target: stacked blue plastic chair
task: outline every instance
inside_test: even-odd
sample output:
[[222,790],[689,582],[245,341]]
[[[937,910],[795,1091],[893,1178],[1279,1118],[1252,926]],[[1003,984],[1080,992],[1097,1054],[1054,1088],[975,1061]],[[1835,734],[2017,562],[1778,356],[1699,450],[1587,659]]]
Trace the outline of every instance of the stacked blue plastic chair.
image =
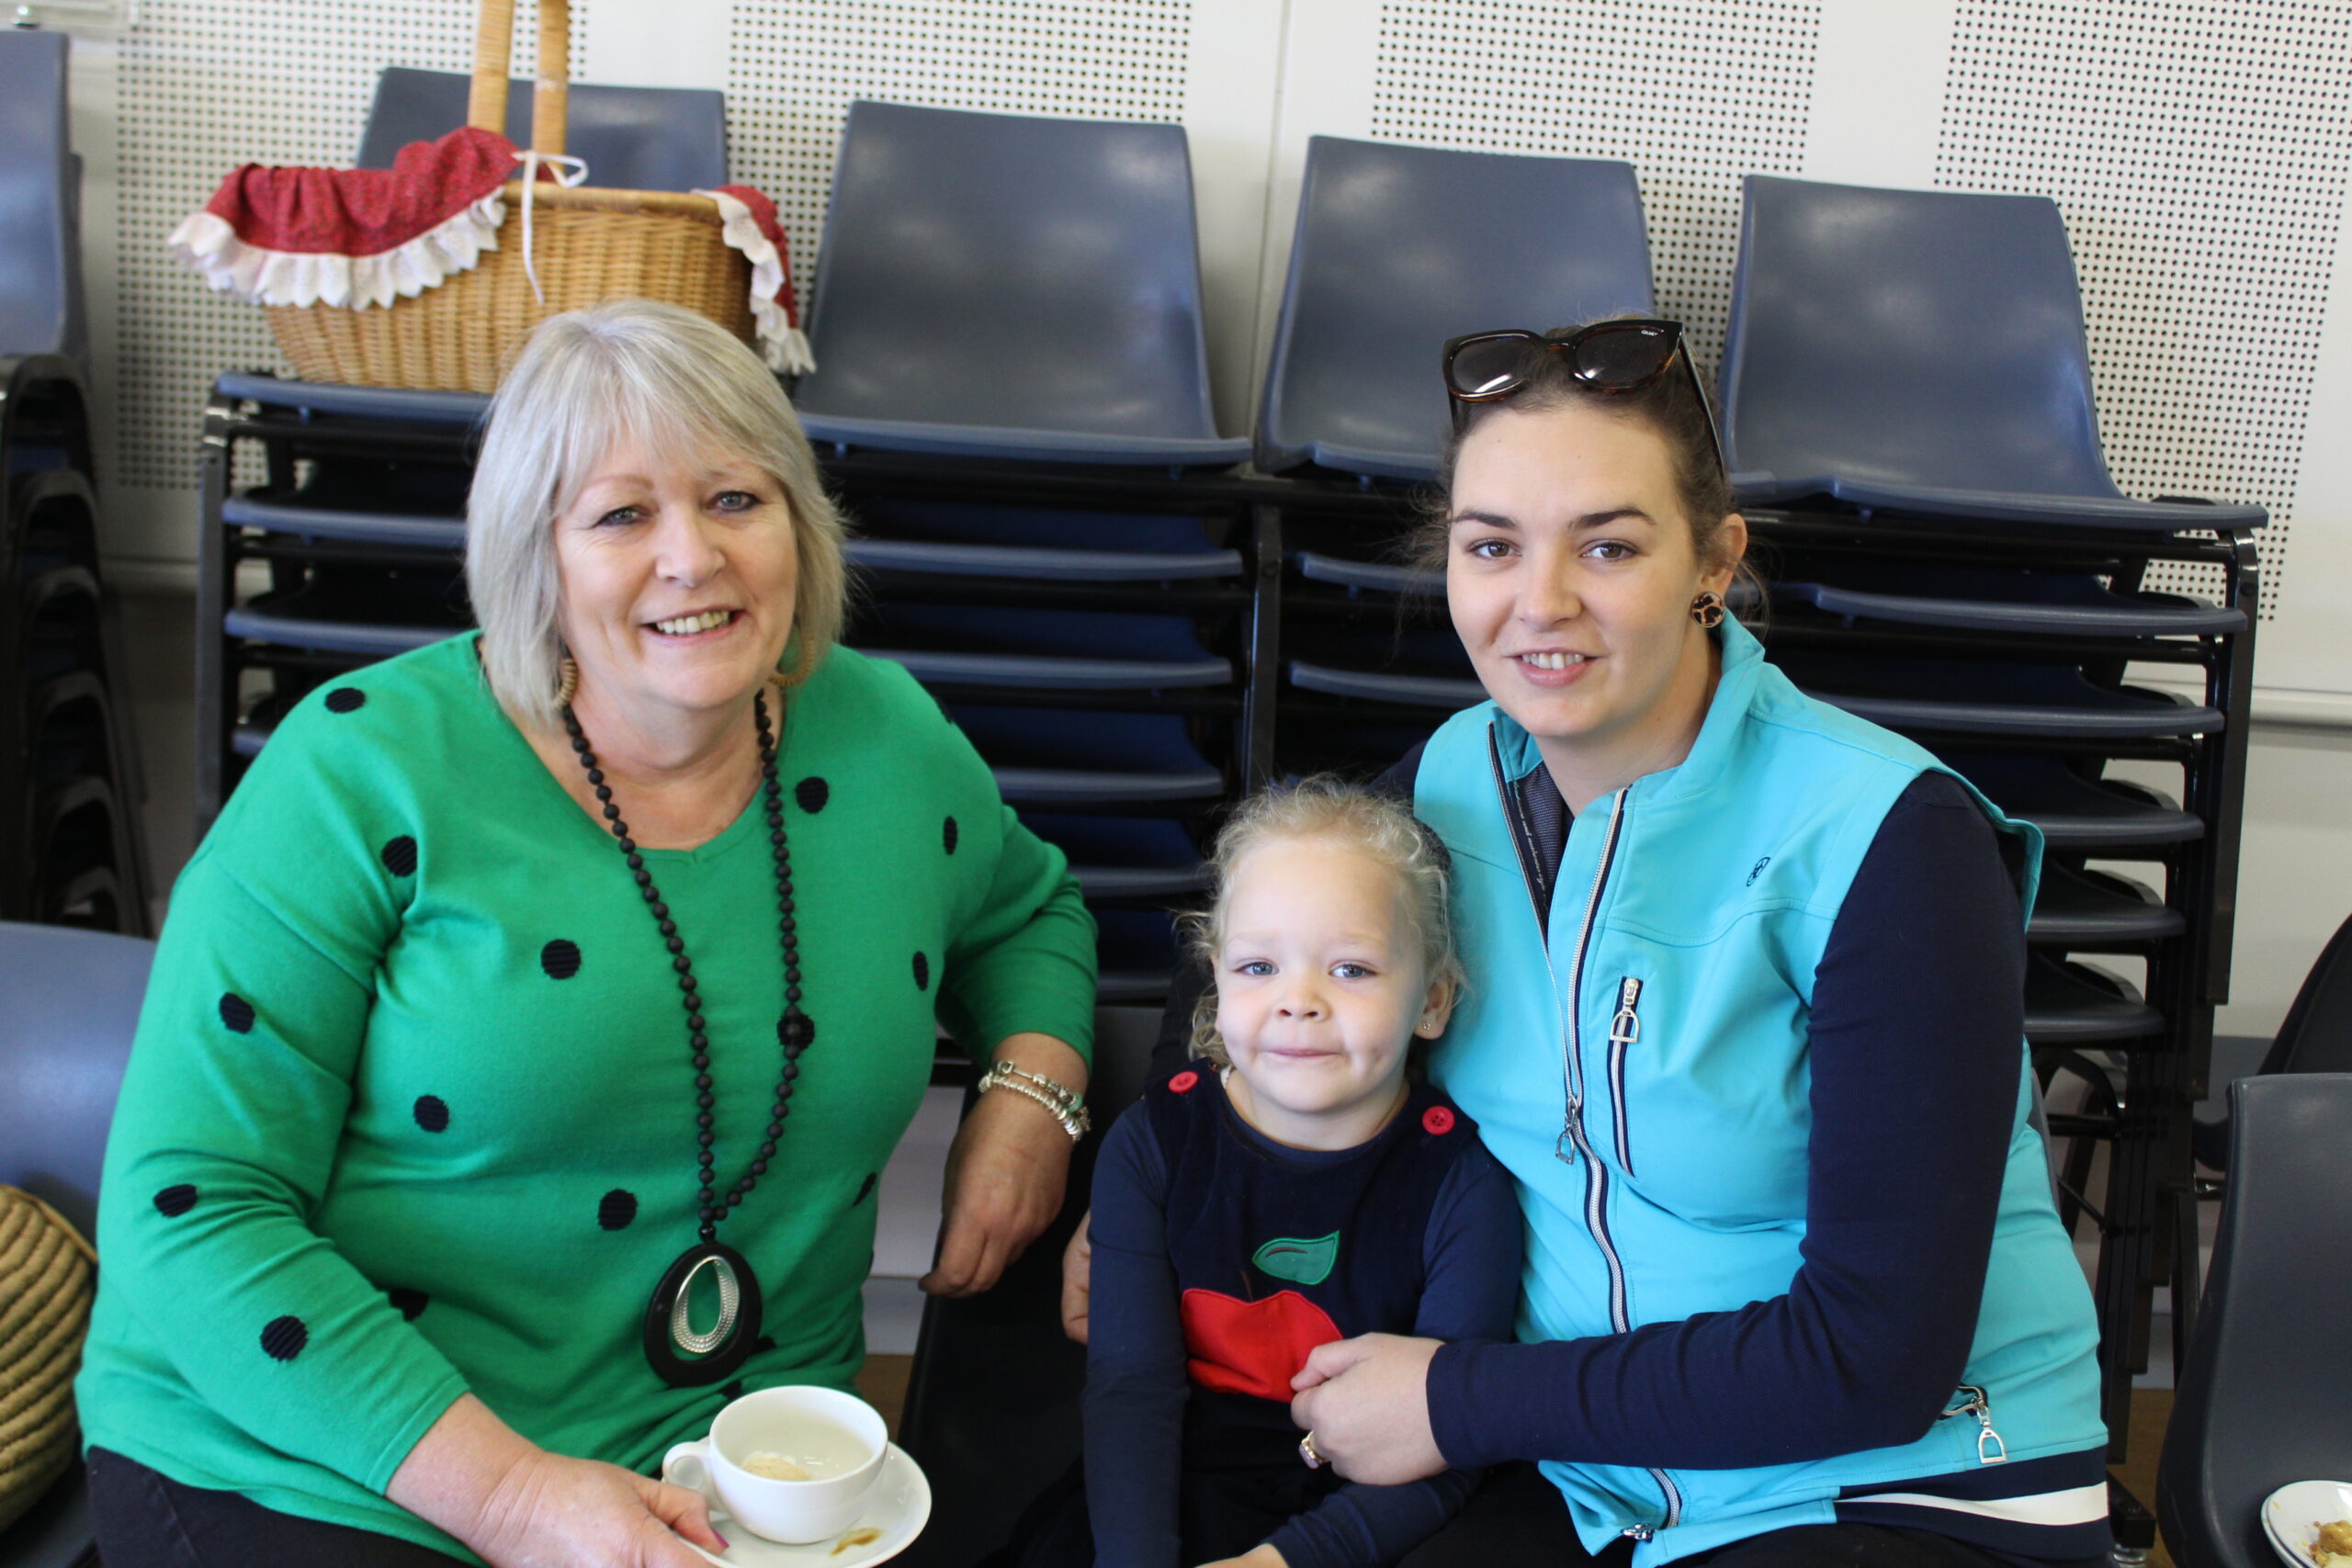
[[144,793],[128,707],[115,603],[102,582],[85,364],[87,344],[79,252],[79,164],[67,146],[67,39],[60,34],[12,29],[0,39],[0,919],[53,921],[143,934],[150,919],[141,808]]
[[1441,345],[1452,336],[1498,327],[1549,328],[1606,314],[1653,312],[1650,257],[1635,171],[1628,163],[1453,151],[1317,136],[1309,142],[1287,280],[1257,432],[1259,467],[1300,480],[1282,508],[1283,667],[1274,752],[1276,772],[1366,766],[1396,756],[1450,711],[1483,698],[1444,615],[1442,589],[1399,558],[1399,525],[1411,515],[1405,488],[1434,479],[1450,414],[1438,373]]
[[1155,1000],[1173,962],[1168,909],[1201,892],[1198,844],[1205,815],[1231,794],[1246,769],[1252,510],[1215,476],[1249,457],[1248,441],[1218,436],[1211,412],[1189,149],[1179,126],[984,114],[859,101],[843,130],[808,325],[817,368],[799,381],[795,401],[859,528],[851,554],[870,588],[850,628],[853,646],[899,661],[933,692],[993,766],[1010,804],[1070,856],[1101,928],[1104,1000]]
[[[2190,1112],[2211,1048],[2213,1006],[2225,997],[2251,668],[2258,506],[2129,498],[2113,482],[2100,445],[2079,289],[2059,209],[2044,197],[1872,189],[1750,175],[1722,378],[1723,435],[1743,505],[1774,568],[1770,641],[1774,659],[1807,690],[1934,749],[2008,811],[2042,826],[2049,852],[2031,925],[2027,1028],[2045,1077],[2063,1067],[2086,1079],[2088,1105],[2052,1119],[2058,1134],[2109,1138],[2110,1179],[2097,1200],[2083,1191],[2089,1145],[2078,1144],[2063,1207],[2100,1217],[2099,1296],[2110,1430],[2122,1433],[2154,1286],[2167,1278],[2184,1301],[2196,1292],[2194,1257],[2173,1258],[2165,1206],[2188,1200]],[[2219,603],[2145,589],[2149,568],[2172,562],[2218,567]],[[2120,758],[2177,765],[2181,800],[2106,775]],[[2176,668],[2195,694],[2128,685],[2126,665]],[[2139,985],[2109,967],[2116,959],[2144,971]],[[2092,867],[2141,862],[2140,875]]]
[[[465,629],[472,620],[462,589],[463,516],[475,437],[488,400],[479,395],[323,385],[238,372],[220,377],[206,411],[199,592],[198,815],[202,830],[288,707],[320,682],[342,672]],[[571,89],[568,143],[601,184],[644,189],[699,189],[727,183],[723,99],[717,92],[577,85]],[[388,167],[401,146],[443,134],[465,121],[468,77],[394,67],[382,73],[358,155],[361,166]],[[230,482],[239,451],[259,455],[265,482],[240,490]],[[527,141],[527,83],[511,94],[510,132]],[[267,588],[240,594],[239,570],[247,561],[266,564]]]

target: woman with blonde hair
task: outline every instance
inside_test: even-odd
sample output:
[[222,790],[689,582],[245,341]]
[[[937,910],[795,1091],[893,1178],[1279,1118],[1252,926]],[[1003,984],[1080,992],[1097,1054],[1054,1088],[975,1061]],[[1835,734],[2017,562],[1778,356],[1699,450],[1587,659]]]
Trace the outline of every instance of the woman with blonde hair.
[[101,1550],[108,1563],[697,1564],[716,1546],[699,1495],[645,1478],[661,1455],[751,1386],[849,1382],[863,1359],[859,1292],[873,1250],[876,1179],[925,1091],[938,1021],[993,1055],[991,1084],[957,1137],[933,1292],[984,1290],[1057,1211],[1085,1078],[1093,995],[1091,925],[1061,856],[1016,824],[971,746],[902,671],[832,646],[842,617],[842,528],[775,379],[724,331],[676,308],[628,300],[549,320],[528,342],[494,401],[469,509],[468,582],[482,628],[330,682],[286,718],[177,885],[109,1146],[99,1236],[107,1264],[79,1387]]

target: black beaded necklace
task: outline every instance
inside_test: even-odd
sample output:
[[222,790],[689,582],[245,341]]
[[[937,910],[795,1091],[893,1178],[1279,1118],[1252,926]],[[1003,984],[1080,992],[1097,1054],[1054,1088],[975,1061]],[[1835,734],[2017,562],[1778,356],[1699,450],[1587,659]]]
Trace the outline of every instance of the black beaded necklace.
[[[673,1386],[700,1386],[727,1379],[748,1357],[759,1335],[763,1303],[755,1274],[742,1255],[717,1240],[718,1224],[750,1194],[775,1155],[803,1054],[813,1038],[814,1027],[800,1006],[802,992],[788,844],[783,820],[774,734],[763,691],[753,697],[764,805],[775,868],[786,1003],[777,1031],[783,1060],[764,1137],[745,1172],[721,1198],[715,1190],[713,1083],[703,1006],[684,942],[628,829],[570,702],[560,710],[571,744],[672,959],[684,1010],[696,1094],[699,1240],[673,1261],[650,1297],[643,1326],[644,1350],[655,1371]],[[718,1296],[718,1319],[707,1332],[693,1329],[689,1314],[689,1292],[695,1278],[711,1269]]]

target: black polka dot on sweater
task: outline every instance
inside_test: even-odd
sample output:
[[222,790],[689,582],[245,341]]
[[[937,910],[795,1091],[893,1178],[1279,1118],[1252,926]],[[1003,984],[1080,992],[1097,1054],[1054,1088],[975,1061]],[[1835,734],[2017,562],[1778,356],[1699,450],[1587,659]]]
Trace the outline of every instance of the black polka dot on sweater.
[[396,877],[405,877],[414,874],[418,862],[417,843],[413,836],[402,835],[387,841],[380,852],[380,857],[387,869]]
[[346,714],[356,711],[365,705],[367,699],[365,692],[354,687],[343,686],[332,690],[323,701],[329,711],[338,714]]
[[755,1352],[764,1352],[775,1350],[778,1346],[772,1337],[763,1335],[754,1342],[753,1348]]
[[814,814],[822,811],[830,799],[830,787],[826,780],[820,776],[811,775],[801,780],[794,789],[795,799],[804,812]]
[[943,826],[943,841],[944,852],[951,855],[956,852],[959,838],[959,829],[956,818],[951,815],[944,818]]
[[198,1201],[198,1189],[191,1184],[176,1184],[161,1189],[153,1197],[153,1205],[160,1213],[168,1218],[176,1218],[189,1212]]
[[446,1131],[450,1122],[449,1108],[440,1097],[425,1094],[415,1100],[413,1112],[416,1123],[425,1132],[437,1134]]
[[744,1396],[746,1391],[745,1381],[741,1379],[737,1379],[724,1385],[719,1392],[721,1399],[730,1403]]
[[223,1023],[233,1032],[243,1033],[251,1032],[256,1019],[256,1011],[250,1002],[234,993],[224,993],[219,1001],[219,1014]]
[[878,1178],[878,1172],[868,1172],[853,1201],[853,1208],[863,1202],[874,1192]]
[[582,965],[582,953],[576,943],[567,939],[557,939],[547,943],[541,951],[540,964],[549,977],[559,980],[567,980],[577,975]]
[[422,1291],[406,1287],[396,1287],[386,1292],[390,1303],[407,1321],[414,1321],[429,1304],[429,1297]]
[[263,1329],[260,1338],[261,1347],[272,1359],[281,1361],[291,1361],[304,1349],[308,1340],[308,1328],[300,1317],[288,1314],[273,1319]]
[[919,992],[927,990],[930,977],[930,962],[924,953],[918,952],[912,957],[912,975]]
[[638,1200],[634,1194],[625,1190],[616,1189],[605,1194],[599,1204],[597,1217],[600,1226],[609,1231],[617,1231],[629,1225],[638,1214]]

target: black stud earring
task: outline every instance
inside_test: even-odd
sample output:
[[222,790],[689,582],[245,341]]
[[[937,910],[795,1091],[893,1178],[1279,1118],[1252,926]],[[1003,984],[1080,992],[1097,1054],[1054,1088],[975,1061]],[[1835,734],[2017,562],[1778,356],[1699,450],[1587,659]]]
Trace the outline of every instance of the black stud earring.
[[1710,591],[1700,593],[1692,600],[1690,612],[1692,619],[1702,628],[1713,628],[1721,625],[1726,615],[1724,600],[1719,593]]

